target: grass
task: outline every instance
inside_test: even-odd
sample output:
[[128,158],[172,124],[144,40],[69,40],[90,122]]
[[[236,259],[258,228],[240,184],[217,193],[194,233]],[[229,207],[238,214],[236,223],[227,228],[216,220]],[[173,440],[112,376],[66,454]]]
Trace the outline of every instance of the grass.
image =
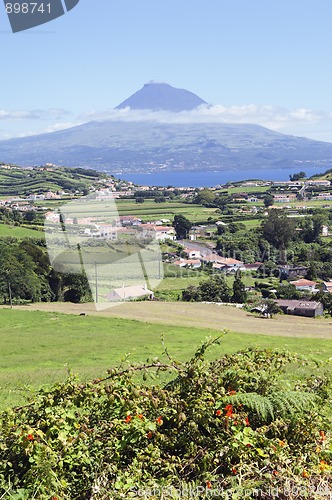
[[4,224],[0,224],[0,238],[2,237],[6,237],[23,238],[44,238],[44,234],[42,231],[38,231],[21,227]]
[[[65,379],[70,369],[84,379],[90,379],[103,376],[108,368],[118,364],[127,353],[131,353],[130,360],[135,361],[145,361],[147,357],[161,356],[163,350],[160,339],[162,334],[170,352],[175,358],[186,360],[193,354],[199,344],[208,336],[216,337],[223,329],[231,325],[229,319],[233,318],[238,322],[230,328],[231,332],[224,337],[220,346],[214,348],[212,356],[216,357],[252,346],[259,346],[263,348],[285,348],[306,355],[313,355],[321,359],[327,359],[331,356],[332,333],[329,321],[303,318],[281,317],[274,320],[261,320],[251,316],[251,321],[245,312],[236,310],[230,307],[221,308],[208,306],[204,304],[189,304],[133,303],[118,307],[99,313],[93,311],[91,305],[55,304],[35,304],[35,308],[54,308],[53,311],[37,311],[32,307],[0,308],[1,327],[0,404],[3,407],[24,402],[29,392],[25,386],[30,385],[34,388],[57,381]],[[331,336],[317,339],[308,337],[310,322],[313,327],[310,337],[314,337],[317,327]],[[255,334],[258,323],[265,330],[265,334]],[[88,311],[88,316],[78,316],[81,310]],[[244,329],[251,322],[253,326],[249,332]],[[149,310],[149,306],[158,306],[156,311]],[[211,323],[207,318],[213,319],[215,314],[216,323]],[[296,331],[294,319],[300,321]],[[64,314],[58,311],[66,311],[72,314]],[[141,320],[131,319],[131,315]]]
[[143,204],[138,204],[133,200],[120,200],[116,200],[116,205],[120,215],[133,215],[139,218],[143,218],[147,220],[157,220],[161,218],[173,220],[174,215],[181,214],[188,218],[191,222],[203,221],[208,219],[208,217],[219,218],[215,208],[209,208],[199,205],[183,203],[176,200],[162,203],[158,203],[146,200]]

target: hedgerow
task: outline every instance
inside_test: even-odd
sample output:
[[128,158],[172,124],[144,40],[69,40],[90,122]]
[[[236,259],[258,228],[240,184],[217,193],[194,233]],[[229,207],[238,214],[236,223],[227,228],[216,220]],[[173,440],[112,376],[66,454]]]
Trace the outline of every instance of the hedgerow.
[[[277,491],[280,498],[322,498],[332,491],[331,466],[331,378],[323,366],[286,351],[250,349],[209,362],[204,359],[206,349],[215,345],[217,339],[205,342],[187,363],[175,362],[165,349],[166,362],[156,358],[143,364],[126,364],[110,370],[105,378],[82,384],[74,375],[49,389],[41,389],[27,405],[7,410],[0,416],[0,498],[16,499],[65,500],[140,498],[275,498]],[[167,384],[145,379],[152,373],[158,376],[162,372],[169,372]],[[312,375],[305,379],[296,370],[303,365],[314,368]]]

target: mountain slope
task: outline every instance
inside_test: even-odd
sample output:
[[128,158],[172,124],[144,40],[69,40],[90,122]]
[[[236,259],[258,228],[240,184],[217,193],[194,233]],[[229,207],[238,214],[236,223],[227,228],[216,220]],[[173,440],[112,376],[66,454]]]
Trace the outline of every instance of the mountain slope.
[[68,129],[51,133],[4,141],[0,141],[0,161],[17,163],[24,166],[50,163],[69,166],[88,166],[92,168],[117,172],[142,172],[188,170],[225,170],[234,169],[299,167],[304,161],[306,166],[317,166],[328,167],[332,162],[332,144],[278,133],[257,125],[203,124],[159,124],[151,122],[108,122],[92,122]]

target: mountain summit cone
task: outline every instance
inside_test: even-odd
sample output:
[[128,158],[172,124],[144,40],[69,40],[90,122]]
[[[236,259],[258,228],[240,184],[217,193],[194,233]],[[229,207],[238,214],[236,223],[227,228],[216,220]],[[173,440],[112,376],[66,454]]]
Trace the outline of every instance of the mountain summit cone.
[[116,107],[115,109],[122,109],[129,106],[132,109],[150,109],[154,111],[166,110],[167,111],[178,112],[191,110],[203,104],[207,104],[206,102],[195,94],[184,89],[178,89],[166,83],[151,81],[143,86],[141,89],[132,95]]

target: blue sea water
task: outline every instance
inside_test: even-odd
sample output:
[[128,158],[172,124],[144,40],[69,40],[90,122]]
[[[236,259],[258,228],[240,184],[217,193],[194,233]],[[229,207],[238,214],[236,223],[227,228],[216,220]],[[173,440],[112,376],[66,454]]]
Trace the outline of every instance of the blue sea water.
[[125,180],[133,182],[140,185],[186,187],[211,187],[229,182],[253,179],[281,181],[285,181],[289,180],[289,176],[298,171],[304,170],[308,177],[324,172],[324,168],[320,167],[313,167],[309,168],[301,167],[298,169],[280,169],[252,170],[248,169],[244,170],[215,171],[195,172],[190,171],[153,173],[140,174],[130,173],[116,174],[115,176]]

